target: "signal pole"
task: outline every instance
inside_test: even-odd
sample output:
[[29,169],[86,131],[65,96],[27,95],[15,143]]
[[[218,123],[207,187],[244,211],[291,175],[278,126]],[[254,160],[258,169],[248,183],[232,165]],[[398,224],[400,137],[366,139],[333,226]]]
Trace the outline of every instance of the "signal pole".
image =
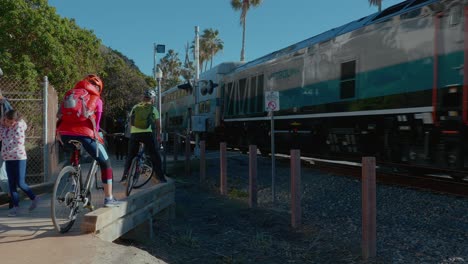
[[[200,72],[199,65],[199,27],[195,25],[195,55],[194,53],[195,59],[195,70],[194,91],[194,95],[195,105],[194,103],[195,108],[194,110],[195,116],[198,116],[199,112],[198,100],[199,94],[199,87],[198,83],[199,79],[199,70]],[[195,143],[194,154],[197,158],[198,157],[200,152],[199,145],[199,132],[195,132]]]

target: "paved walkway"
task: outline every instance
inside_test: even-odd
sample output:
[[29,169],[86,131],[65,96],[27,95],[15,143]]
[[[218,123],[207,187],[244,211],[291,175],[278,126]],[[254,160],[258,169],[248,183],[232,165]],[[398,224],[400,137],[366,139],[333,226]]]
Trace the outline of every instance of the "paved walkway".
[[[59,234],[54,228],[50,216],[50,202],[51,194],[41,194],[38,207],[32,212],[27,211],[31,201],[26,199],[21,201],[20,205],[21,209],[17,217],[8,217],[8,204],[0,206],[0,263],[5,264],[29,263],[33,264],[72,263],[151,263],[166,263],[150,255],[146,252],[133,247],[122,246],[117,244],[103,241],[91,234],[80,234],[80,217],[69,232],[65,234]],[[103,207],[103,190],[93,190],[92,197],[95,207]],[[123,161],[113,161],[114,180],[118,181],[122,175]],[[117,182],[114,186],[114,196],[119,200],[125,199],[124,188]],[[143,188],[151,186],[155,183],[151,182]]]

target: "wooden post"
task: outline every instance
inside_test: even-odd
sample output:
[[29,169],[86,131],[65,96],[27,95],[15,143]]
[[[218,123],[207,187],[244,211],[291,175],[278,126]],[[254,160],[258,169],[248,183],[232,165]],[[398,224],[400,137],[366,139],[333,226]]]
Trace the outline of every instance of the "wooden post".
[[220,145],[220,192],[222,195],[226,195],[227,193],[227,169],[226,150],[226,144],[225,142],[221,142]]
[[191,150],[190,145],[190,136],[191,135],[187,134],[185,140],[185,164],[186,176],[190,176],[191,172],[190,163]]
[[253,208],[257,207],[257,149],[256,145],[249,145],[249,205],[252,209]]
[[203,140],[201,141],[200,142],[200,182],[204,182],[206,178],[206,164],[205,141]]
[[301,224],[301,169],[300,154],[300,150],[291,150],[290,153],[291,159],[290,157],[291,175],[291,223],[293,228],[298,228]]
[[375,157],[363,157],[362,160],[362,253],[365,260],[372,258],[376,256],[376,189],[375,166]]

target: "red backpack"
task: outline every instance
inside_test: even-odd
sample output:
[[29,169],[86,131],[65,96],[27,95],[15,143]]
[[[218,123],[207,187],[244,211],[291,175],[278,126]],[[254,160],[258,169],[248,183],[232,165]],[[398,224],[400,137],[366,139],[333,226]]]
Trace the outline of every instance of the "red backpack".
[[87,90],[83,88],[75,88],[70,90],[65,94],[63,103],[62,103],[60,108],[61,120],[66,121],[73,122],[84,121],[93,117],[95,112],[97,98],[91,98],[96,96],[91,96]]

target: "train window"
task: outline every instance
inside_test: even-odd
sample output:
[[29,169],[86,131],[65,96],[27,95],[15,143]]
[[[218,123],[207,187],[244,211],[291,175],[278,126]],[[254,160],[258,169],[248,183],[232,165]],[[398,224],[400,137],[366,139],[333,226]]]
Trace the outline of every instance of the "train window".
[[244,114],[246,112],[247,104],[247,80],[244,78],[239,80],[239,109],[238,113],[240,114]]
[[258,76],[258,80],[257,84],[258,84],[257,88],[256,99],[256,112],[263,112],[264,110],[264,76],[263,74]]
[[460,6],[455,6],[450,9],[449,19],[451,27],[452,26],[456,25],[460,23],[462,17],[461,10]]
[[231,82],[227,84],[226,94],[225,95],[226,109],[226,113],[229,115],[233,115],[233,109],[234,111],[233,102],[233,97],[232,93],[233,89],[233,83]]
[[425,2],[427,2],[427,0],[417,0],[415,1],[408,6],[407,8],[415,6],[421,4]]
[[350,62],[342,63],[341,66],[341,78],[342,82],[344,80],[355,78],[356,70],[356,61],[348,61]]
[[356,65],[356,61],[350,61],[341,64],[341,71],[340,92],[340,99],[346,99],[355,97],[355,87]]
[[250,86],[248,98],[249,105],[248,112],[250,113],[254,113],[255,111],[255,102],[257,86],[257,77],[255,76],[250,79]]

